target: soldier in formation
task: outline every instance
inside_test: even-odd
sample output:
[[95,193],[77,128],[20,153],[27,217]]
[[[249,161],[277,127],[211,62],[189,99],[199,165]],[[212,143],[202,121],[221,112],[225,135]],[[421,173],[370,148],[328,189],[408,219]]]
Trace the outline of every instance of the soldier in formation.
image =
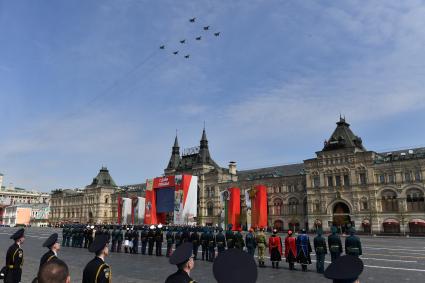
[[312,251],[310,241],[305,229],[303,229],[302,228],[300,236],[299,234],[296,241],[297,251],[297,259],[298,263],[300,263],[302,267],[302,271],[305,272],[307,271],[307,266],[312,263],[311,262],[310,254]]
[[331,261],[332,263],[336,261],[340,256],[343,251],[342,244],[340,237],[337,233],[337,230],[335,226],[334,225],[331,229],[331,233],[332,233],[328,238],[328,245],[331,256]]
[[290,229],[289,231],[288,229],[287,236],[285,239],[285,254],[286,262],[288,262],[290,271],[295,269],[294,265],[297,260],[297,256],[296,239],[297,238],[293,237],[293,233]]
[[266,237],[264,232],[264,228],[260,228],[260,230],[256,237],[258,253],[258,259],[259,267],[265,267],[265,251],[267,246]]
[[252,232],[255,231],[251,228],[250,227],[249,232],[245,237],[245,243],[247,248],[247,252],[251,255],[254,256],[256,247],[256,238],[254,233]]
[[316,255],[316,269],[317,273],[324,273],[325,254],[326,255],[327,254],[327,250],[326,239],[322,236],[323,232],[321,228],[317,230],[317,235],[314,239],[314,248]]
[[156,229],[155,234],[155,238],[156,252],[156,256],[162,256],[162,245],[163,239],[162,224],[159,224]]
[[346,254],[358,257],[361,255],[362,255],[362,248],[360,240],[355,234],[355,230],[356,229],[352,228],[350,230],[350,236],[348,236],[345,240],[345,246]]
[[276,268],[276,270],[279,266],[279,262],[281,261],[282,251],[282,243],[281,239],[277,234],[277,230],[275,229],[274,228],[273,233],[269,238],[269,241],[268,246],[269,244],[269,249],[270,259],[272,263],[272,268]]

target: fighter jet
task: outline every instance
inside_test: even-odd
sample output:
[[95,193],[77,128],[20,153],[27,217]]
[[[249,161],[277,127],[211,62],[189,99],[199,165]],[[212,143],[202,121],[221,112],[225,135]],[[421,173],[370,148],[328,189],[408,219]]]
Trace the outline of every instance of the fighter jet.
[[206,26],[202,28],[206,31],[207,29],[208,31],[210,26]]
[[220,32],[218,32],[214,33],[215,36],[219,36],[220,34]]
[[194,22],[195,22],[196,17],[192,18],[188,20],[193,23]]
[[180,40],[180,43],[183,44],[184,44],[186,40],[184,39],[185,40]]
[[165,45],[162,45],[158,48],[163,49],[165,48]]
[[177,55],[179,51],[174,51],[173,54],[176,55]]
[[196,40],[199,40],[197,41],[201,40],[201,36],[197,37],[196,36]]
[[188,55],[183,56],[187,59],[191,56],[188,54]]

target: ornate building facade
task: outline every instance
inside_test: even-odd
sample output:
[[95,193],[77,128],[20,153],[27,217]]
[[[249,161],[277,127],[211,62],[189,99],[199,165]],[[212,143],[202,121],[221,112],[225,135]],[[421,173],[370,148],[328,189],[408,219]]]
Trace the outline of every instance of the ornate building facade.
[[82,189],[74,189],[56,190],[51,193],[51,213],[50,218],[52,223],[94,223],[98,224],[103,223],[115,223],[116,219],[113,214],[112,205],[112,195],[119,189],[110,175],[108,170],[106,167],[102,167],[97,176],[93,180],[91,184]]
[[[228,188],[236,187],[241,189],[241,224],[247,224],[245,198],[246,192],[258,185],[265,185],[268,189],[268,224],[282,230],[305,228],[312,231],[320,227],[328,231],[333,224],[343,231],[353,226],[358,230],[367,233],[425,234],[425,205],[424,200],[425,148],[421,148],[381,153],[365,149],[361,138],[353,133],[345,119],[340,118],[334,131],[314,158],[308,159],[302,163],[249,170],[237,171],[236,162],[230,162],[228,167],[220,167],[211,156],[205,129],[203,130],[199,146],[182,153],[176,136],[168,164],[164,170],[164,175],[192,174],[198,177],[198,223],[202,225],[221,225],[224,203],[221,198],[221,193]],[[72,190],[55,190],[51,196],[51,222],[116,223],[118,218],[118,199],[124,197],[135,198],[144,196],[145,183],[120,188],[116,185],[106,168],[102,168],[91,184],[82,189]]]

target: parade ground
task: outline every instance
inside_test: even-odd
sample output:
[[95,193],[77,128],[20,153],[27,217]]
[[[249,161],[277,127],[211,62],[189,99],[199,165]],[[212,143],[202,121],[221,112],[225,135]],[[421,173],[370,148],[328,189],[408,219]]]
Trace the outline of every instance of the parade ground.
[[[364,271],[360,277],[360,282],[423,282],[425,275],[425,238],[379,237],[361,236],[363,248],[363,259],[365,266]],[[160,257],[137,254],[111,253],[106,261],[112,268],[112,274],[113,282],[132,283],[164,282],[167,276],[175,271],[176,267],[168,263],[168,259],[164,256]],[[45,228],[26,228],[26,241],[23,246],[24,254],[24,261],[22,283],[30,282],[35,277],[41,256],[47,249],[42,247],[42,243],[51,233],[56,232],[61,236],[61,229]],[[309,272],[300,272],[300,266],[296,265],[297,271],[290,271],[286,263],[282,262],[278,270],[271,268],[271,263],[266,261],[267,268],[258,269],[258,282],[331,282],[315,272],[315,262],[309,266]],[[69,265],[72,282],[81,282],[84,265],[94,256],[85,249],[63,247],[58,256]],[[199,260],[195,261],[195,269],[190,276],[200,283],[215,282],[212,271],[212,263]],[[0,250],[2,254],[0,262],[3,267],[6,250],[13,243],[8,237],[17,229],[2,227],[0,231]],[[330,259],[329,254],[326,259],[328,265]],[[315,257],[313,252],[312,258],[314,262]],[[282,240],[285,235],[281,234]],[[312,244],[312,234],[310,240]]]

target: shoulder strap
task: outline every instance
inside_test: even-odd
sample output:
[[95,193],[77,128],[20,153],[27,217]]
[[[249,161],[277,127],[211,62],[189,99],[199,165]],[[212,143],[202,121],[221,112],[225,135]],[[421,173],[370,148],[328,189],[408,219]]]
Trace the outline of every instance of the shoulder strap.
[[106,264],[104,263],[100,265],[97,271],[95,279],[95,283],[97,283],[98,278],[99,274],[102,269]]
[[52,258],[56,257],[56,255],[52,255],[47,259],[46,263],[50,261]]

